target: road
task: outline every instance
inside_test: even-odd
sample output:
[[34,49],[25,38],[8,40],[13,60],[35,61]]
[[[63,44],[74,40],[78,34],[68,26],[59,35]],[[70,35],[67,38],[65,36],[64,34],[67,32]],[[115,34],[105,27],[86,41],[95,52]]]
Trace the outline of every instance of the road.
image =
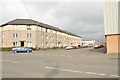
[[3,77],[4,78],[117,78],[118,76],[118,55],[116,54],[104,54],[103,52],[103,48],[96,50],[92,48],[84,48],[82,49],[66,50],[64,49],[48,50],[34,51],[30,53],[19,53],[3,52],[2,55],[2,67],[3,73],[2,71]]

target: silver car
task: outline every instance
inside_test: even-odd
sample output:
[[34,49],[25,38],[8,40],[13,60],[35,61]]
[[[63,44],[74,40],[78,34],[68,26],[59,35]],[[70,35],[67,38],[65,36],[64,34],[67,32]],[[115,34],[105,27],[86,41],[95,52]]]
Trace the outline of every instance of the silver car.
[[66,47],[66,50],[71,50],[72,48],[73,47],[70,46]]

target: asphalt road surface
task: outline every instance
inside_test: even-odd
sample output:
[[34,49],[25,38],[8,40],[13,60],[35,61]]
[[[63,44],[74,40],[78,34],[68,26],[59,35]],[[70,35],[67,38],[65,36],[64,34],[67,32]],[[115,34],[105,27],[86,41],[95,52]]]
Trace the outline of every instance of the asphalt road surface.
[[3,78],[117,78],[118,76],[118,54],[104,54],[104,48],[99,49],[87,48],[83,48],[83,49],[65,50],[65,49],[47,50],[38,51],[34,51],[30,53],[19,53],[3,52],[2,55],[2,72]]

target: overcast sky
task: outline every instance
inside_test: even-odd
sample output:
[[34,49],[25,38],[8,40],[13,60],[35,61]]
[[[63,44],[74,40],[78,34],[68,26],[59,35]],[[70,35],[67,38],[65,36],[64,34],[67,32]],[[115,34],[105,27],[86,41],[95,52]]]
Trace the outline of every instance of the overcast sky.
[[83,40],[97,40],[101,41],[101,33],[104,32],[104,28],[103,11],[103,7],[102,2],[63,2],[42,2],[33,0],[30,2],[23,0],[0,0],[0,5],[2,5],[2,16],[0,17],[2,20],[1,24],[2,24],[11,20],[19,18],[24,18],[36,20],[40,22],[46,23],[54,26],[68,31],[78,35],[82,37]]

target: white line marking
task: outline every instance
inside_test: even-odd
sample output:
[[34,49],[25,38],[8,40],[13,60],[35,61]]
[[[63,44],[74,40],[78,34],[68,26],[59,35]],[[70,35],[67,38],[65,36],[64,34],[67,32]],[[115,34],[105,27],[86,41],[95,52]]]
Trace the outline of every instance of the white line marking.
[[[44,68],[51,69],[55,69],[65,71],[78,73],[84,73],[93,75],[106,76],[108,74],[100,73],[90,72],[80,71],[72,70],[59,68],[47,67]],[[114,75],[109,75],[108,76],[114,77],[118,77],[120,76]]]
[[85,72],[88,74],[96,74],[98,73],[89,72]]
[[82,71],[77,71],[73,70],[72,72],[81,73],[85,73]]
[[54,68],[48,67],[44,67],[50,69],[56,69]]
[[120,77],[120,76],[116,75],[111,75],[109,76],[116,77]]
[[13,61],[7,60],[1,60],[4,62],[14,63],[19,64],[20,62]]

